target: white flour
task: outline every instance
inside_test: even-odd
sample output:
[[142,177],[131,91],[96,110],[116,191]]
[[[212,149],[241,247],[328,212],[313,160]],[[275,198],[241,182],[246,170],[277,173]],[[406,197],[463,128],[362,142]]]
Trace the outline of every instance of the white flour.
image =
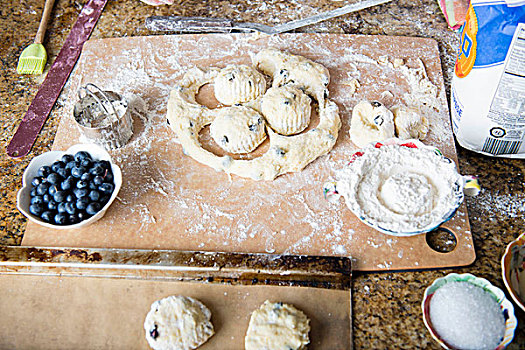
[[364,150],[364,155],[358,158],[346,168],[340,171],[337,187],[340,193],[344,196],[347,205],[356,215],[385,229],[398,232],[412,232],[434,227],[438,225],[455,205],[457,200],[454,189],[457,183],[462,182],[453,162],[449,162],[429,148],[410,148],[394,145],[379,147],[368,146]]

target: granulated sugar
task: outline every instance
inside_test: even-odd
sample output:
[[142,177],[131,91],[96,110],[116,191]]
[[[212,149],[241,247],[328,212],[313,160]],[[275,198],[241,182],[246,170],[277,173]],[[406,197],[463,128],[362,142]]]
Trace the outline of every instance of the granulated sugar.
[[480,287],[466,282],[450,282],[439,288],[434,294],[430,302],[430,319],[434,329],[445,342],[455,348],[464,349],[495,349],[500,343],[505,331],[505,321],[499,305],[491,295]]

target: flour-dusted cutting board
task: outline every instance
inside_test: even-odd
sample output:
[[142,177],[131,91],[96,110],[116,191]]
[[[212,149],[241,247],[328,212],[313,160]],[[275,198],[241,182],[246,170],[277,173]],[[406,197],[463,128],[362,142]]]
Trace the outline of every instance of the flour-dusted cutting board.
[[[422,108],[431,125],[431,130],[424,143],[436,146],[447,156],[455,160],[456,156],[443,83],[438,47],[434,40],[421,38],[322,34],[285,34],[277,36],[208,34],[204,35],[160,36],[94,40],[86,43],[77,69],[71,80],[71,93],[66,103],[53,148],[62,150],[82,140],[72,118],[72,105],[77,101],[76,90],[85,83],[93,83],[102,88],[124,94],[138,110],[144,101],[147,111],[145,119],[135,118],[135,134],[127,146],[111,153],[115,161],[122,167],[124,182],[118,198],[102,220],[86,228],[75,230],[52,230],[28,223],[22,245],[118,248],[168,249],[346,256],[353,256],[356,270],[396,270],[467,265],[473,262],[475,255],[465,204],[461,206],[455,217],[444,226],[454,233],[458,245],[451,253],[439,253],[428,247],[426,235],[404,238],[387,236],[364,225],[348,210],[343,201],[333,204],[323,198],[322,184],[334,179],[335,171],[341,169],[357,149],[351,142],[348,134],[352,108],[360,99],[377,100],[390,107],[396,104],[415,105]],[[165,114],[169,91],[188,68],[222,67],[231,63],[250,64],[250,56],[267,47],[274,47],[305,56],[326,66],[331,73],[330,96],[339,106],[342,124],[338,140],[333,150],[310,164],[302,172],[283,175],[273,181],[260,182],[219,173],[183,154],[174,134],[167,126]],[[210,100],[211,88],[202,93],[203,100]],[[356,90],[354,78],[360,83]]]

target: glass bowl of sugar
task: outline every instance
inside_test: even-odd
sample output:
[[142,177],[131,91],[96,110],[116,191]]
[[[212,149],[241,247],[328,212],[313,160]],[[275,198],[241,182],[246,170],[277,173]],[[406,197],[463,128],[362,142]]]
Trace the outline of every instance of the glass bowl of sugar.
[[445,349],[484,349],[488,350],[503,349],[512,341],[517,323],[512,303],[506,298],[504,292],[486,280],[470,274],[460,274],[453,273],[435,280],[425,291],[422,303],[423,318],[425,325],[435,340]]

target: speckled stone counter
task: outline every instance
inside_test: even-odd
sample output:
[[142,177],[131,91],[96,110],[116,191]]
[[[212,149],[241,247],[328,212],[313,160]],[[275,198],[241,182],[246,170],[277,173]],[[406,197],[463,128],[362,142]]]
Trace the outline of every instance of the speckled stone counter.
[[[483,189],[479,196],[466,198],[477,256],[475,263],[471,266],[457,269],[410,272],[356,274],[353,286],[353,314],[354,344],[356,349],[417,348],[440,348],[423,325],[420,304],[424,290],[435,279],[451,272],[468,272],[487,279],[505,291],[501,275],[500,260],[507,244],[525,230],[525,161],[489,158],[458,148],[460,173],[478,176]],[[43,2],[34,0],[20,1],[3,1],[0,10],[0,51],[2,74],[0,81],[1,135],[0,171],[2,176],[0,187],[0,245],[20,245],[26,221],[16,208],[16,193],[21,186],[22,173],[32,157],[50,149],[58,123],[57,112],[63,105],[64,93],[59,99],[29,155],[19,160],[9,159],[5,153],[5,149],[42,81],[42,77],[20,76],[15,71],[19,54],[31,41],[37,29]],[[180,0],[169,6],[152,7],[135,0],[109,2],[91,37],[100,38],[145,35],[152,35],[144,26],[146,17],[153,15],[213,16],[271,24],[277,24],[341,6],[342,2],[326,0],[314,1],[210,1]],[[417,1],[400,0],[301,29],[305,32],[317,32],[413,36],[435,38],[439,43],[446,86],[448,91],[453,70],[454,55],[458,42],[457,34],[448,29],[436,1],[427,0]],[[52,63],[85,1],[58,0],[55,4],[45,42]],[[525,349],[525,315],[520,309],[515,309],[519,324],[511,349]],[[0,329],[0,335],[10,330]]]

